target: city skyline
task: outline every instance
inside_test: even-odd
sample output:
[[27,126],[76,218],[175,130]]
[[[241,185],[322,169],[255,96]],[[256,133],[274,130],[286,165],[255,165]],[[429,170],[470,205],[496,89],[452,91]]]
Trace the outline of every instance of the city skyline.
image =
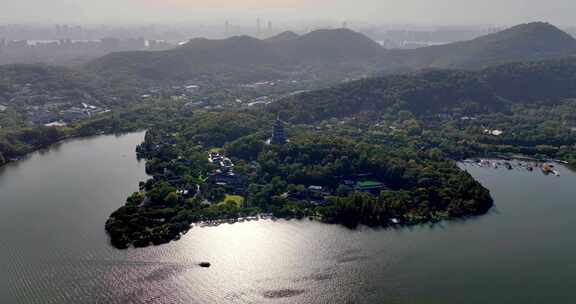
[[[487,0],[482,2],[467,0],[456,1],[450,0],[431,0],[426,2],[415,0],[358,0],[353,7],[346,0],[317,0],[313,2],[301,0],[274,0],[270,1],[252,0],[161,0],[102,0],[98,1],[82,0],[54,0],[50,1],[28,0],[13,1],[9,0],[0,0],[3,8],[0,14],[1,19],[9,23],[74,23],[95,24],[99,23],[120,24],[156,23],[163,24],[176,24],[222,20],[235,20],[248,23],[256,18],[273,19],[279,22],[296,22],[306,20],[349,20],[355,22],[380,23],[455,24],[501,24],[506,25],[534,21],[546,21],[560,25],[575,25],[570,12],[576,9],[576,2],[567,0],[555,0],[544,2],[536,0],[511,0],[505,1]],[[495,15],[494,10],[500,12]]]

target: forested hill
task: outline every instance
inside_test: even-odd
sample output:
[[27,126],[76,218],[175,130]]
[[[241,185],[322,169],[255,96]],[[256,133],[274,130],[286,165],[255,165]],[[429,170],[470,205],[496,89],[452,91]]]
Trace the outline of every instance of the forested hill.
[[458,42],[444,45],[427,47],[413,50],[399,50],[388,53],[387,62],[395,62],[401,66],[409,68],[443,68],[480,69],[490,66],[514,62],[554,59],[570,56],[576,54],[576,39],[549,23],[536,22],[532,23],[521,24],[502,31],[484,36],[468,41]]
[[36,84],[46,86],[46,88],[52,87],[55,89],[62,89],[83,88],[87,85],[88,77],[81,72],[72,70],[67,68],[43,65],[35,65],[20,64],[16,65],[0,65],[0,93],[12,89],[11,85],[15,83],[24,83]]
[[297,39],[301,36],[296,33],[292,31],[287,31],[283,32],[274,36],[267,38],[266,41],[271,42],[283,42],[291,40]]
[[331,74],[346,75],[351,69],[361,74],[372,73],[379,71],[388,73],[433,68],[479,69],[490,66],[512,62],[554,59],[566,57],[576,54],[576,40],[568,34],[548,23],[536,22],[516,26],[503,31],[487,35],[473,40],[411,50],[385,50],[378,43],[359,33],[346,29],[319,30],[303,35],[298,35],[292,32],[286,32],[264,40],[243,36],[220,40],[213,40],[201,38],[193,39],[184,45],[175,49],[153,52],[147,51],[114,53],[96,60],[87,65],[87,69],[107,77],[131,77],[144,80],[163,81],[182,81],[203,78],[229,81],[237,83],[272,79],[305,74],[328,78]]
[[366,62],[381,57],[385,51],[381,45],[362,34],[346,29],[335,29],[331,30],[318,30],[301,36],[296,39],[287,40],[275,43],[274,45],[278,52],[290,58],[291,62],[311,63],[318,62],[331,63],[335,64],[350,61],[357,61]]
[[329,70],[335,65],[346,64],[350,61],[364,63],[382,55],[384,50],[380,45],[361,34],[345,29],[315,31],[305,35],[299,36],[293,33],[285,33],[267,40],[262,40],[246,36],[233,37],[228,39],[214,40],[201,38],[193,39],[184,45],[172,50],[153,52],[128,52],[114,53],[94,61],[86,66],[90,70],[109,75],[123,74],[146,79],[167,81],[172,80],[189,80],[204,75],[233,79],[239,82],[274,78],[307,68],[301,65],[322,64]]
[[140,91],[139,84],[131,79],[123,79],[116,81],[111,81],[98,75],[84,70],[36,64],[19,64],[15,65],[0,65],[0,103],[9,105],[17,101],[34,101],[41,105],[50,100],[65,100],[81,102],[83,100],[91,100],[97,104],[112,105],[123,105],[127,101],[131,101],[136,94]]
[[512,103],[532,103],[536,102],[553,103],[566,98],[576,98],[576,58],[559,60],[507,64],[478,71],[430,70],[407,74],[370,78],[344,84],[330,88],[301,94],[284,99],[270,106],[269,110],[273,112],[282,112],[284,117],[295,122],[315,122],[331,118],[341,118],[354,116],[360,114],[379,115],[385,112],[397,112],[401,110],[407,110],[417,115],[457,112],[468,114],[507,111]]
[[66,68],[41,65],[5,65],[0,67],[0,103],[6,105],[12,105],[23,100],[28,101],[36,101],[41,104],[51,96],[57,96],[58,100],[63,99],[78,99],[85,97],[98,98],[100,92],[96,89],[96,80],[84,73]]

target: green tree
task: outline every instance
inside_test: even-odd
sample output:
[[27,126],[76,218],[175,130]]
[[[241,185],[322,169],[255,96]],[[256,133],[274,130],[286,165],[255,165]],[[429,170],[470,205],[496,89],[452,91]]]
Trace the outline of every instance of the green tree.
[[165,204],[169,206],[176,206],[178,203],[180,198],[178,194],[175,192],[170,192],[164,199]]

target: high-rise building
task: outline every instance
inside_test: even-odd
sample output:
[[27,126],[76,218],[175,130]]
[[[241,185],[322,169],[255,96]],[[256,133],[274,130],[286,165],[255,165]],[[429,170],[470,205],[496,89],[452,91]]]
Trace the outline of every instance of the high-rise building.
[[227,37],[230,35],[230,22],[227,20],[225,23],[225,30],[224,34],[226,38]]

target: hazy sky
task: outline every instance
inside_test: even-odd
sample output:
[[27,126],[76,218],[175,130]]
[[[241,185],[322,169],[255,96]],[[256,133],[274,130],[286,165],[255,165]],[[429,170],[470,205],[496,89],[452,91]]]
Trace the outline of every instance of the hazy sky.
[[266,19],[287,20],[313,19],[356,20],[384,23],[462,24],[510,24],[538,20],[547,21],[561,25],[575,25],[576,0],[0,0],[0,23],[13,22],[27,22],[124,23],[183,23],[201,19],[249,19],[261,16]]

